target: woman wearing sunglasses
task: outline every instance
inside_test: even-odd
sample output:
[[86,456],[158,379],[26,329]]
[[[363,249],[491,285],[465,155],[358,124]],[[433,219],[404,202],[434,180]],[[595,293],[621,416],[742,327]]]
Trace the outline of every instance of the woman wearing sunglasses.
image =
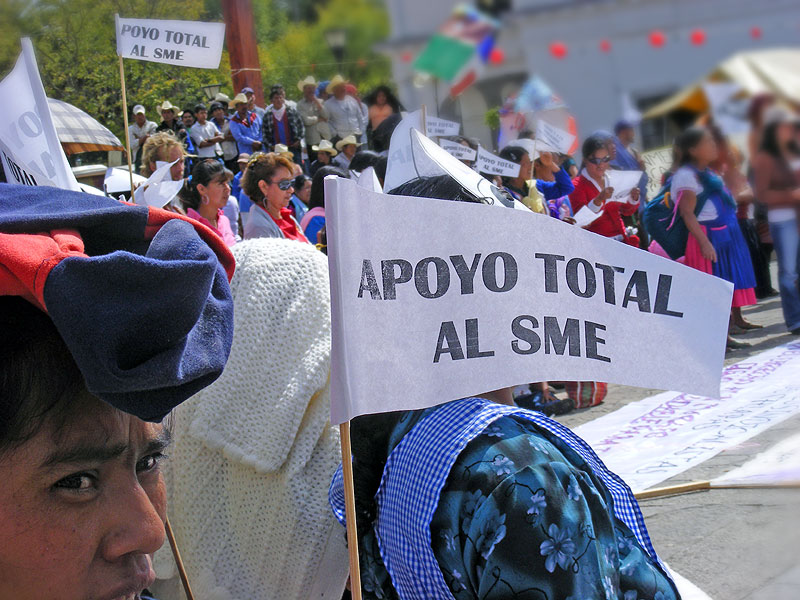
[[286,238],[308,243],[301,228],[288,207],[294,190],[293,163],[285,157],[275,153],[260,153],[251,157],[242,180],[242,188],[254,205],[244,226],[244,240],[262,237]]
[[612,159],[608,149],[608,137],[597,133],[588,137],[583,143],[582,152],[584,160],[584,166],[577,178],[573,181],[575,189],[568,197],[575,213],[585,206],[599,215],[593,222],[586,227],[590,231],[639,247],[639,237],[627,234],[623,218],[634,214],[638,211],[639,190],[635,187],[631,193],[631,202],[609,202],[615,189],[606,185],[605,176]]

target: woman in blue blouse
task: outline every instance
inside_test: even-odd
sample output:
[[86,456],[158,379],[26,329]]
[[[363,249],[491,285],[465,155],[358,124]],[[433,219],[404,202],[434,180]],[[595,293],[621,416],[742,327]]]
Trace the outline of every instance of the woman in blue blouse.
[[[679,595],[653,549],[637,505],[626,485],[604,467],[588,446],[567,429],[540,414],[472,398],[424,410],[358,417],[352,423],[352,431],[362,585],[365,599],[449,599],[628,600],[632,599],[677,600]],[[343,521],[342,481],[337,475],[330,491],[334,513]]]

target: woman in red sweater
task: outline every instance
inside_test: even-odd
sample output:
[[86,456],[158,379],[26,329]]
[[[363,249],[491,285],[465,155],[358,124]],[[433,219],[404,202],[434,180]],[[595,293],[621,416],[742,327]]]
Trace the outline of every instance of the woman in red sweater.
[[605,174],[610,165],[611,157],[608,150],[606,138],[599,134],[593,134],[584,141],[582,149],[584,166],[578,177],[573,180],[575,189],[569,196],[574,213],[586,206],[593,212],[600,213],[598,217],[585,228],[606,237],[617,239],[635,247],[639,247],[639,236],[627,234],[622,216],[631,216],[638,211],[639,190],[635,187],[630,194],[634,203],[609,201],[615,189],[606,185]]

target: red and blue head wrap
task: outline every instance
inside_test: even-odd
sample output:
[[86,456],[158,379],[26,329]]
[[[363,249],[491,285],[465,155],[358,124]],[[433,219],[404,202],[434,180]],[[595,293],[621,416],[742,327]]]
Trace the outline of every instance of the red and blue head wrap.
[[112,199],[48,187],[30,187],[0,184],[0,295],[21,296],[48,313],[81,372],[91,394],[123,411],[148,421],[160,421],[171,409],[214,381],[221,373],[231,349],[233,334],[233,303],[229,286],[235,260],[221,238],[204,225],[171,212],[119,202]]

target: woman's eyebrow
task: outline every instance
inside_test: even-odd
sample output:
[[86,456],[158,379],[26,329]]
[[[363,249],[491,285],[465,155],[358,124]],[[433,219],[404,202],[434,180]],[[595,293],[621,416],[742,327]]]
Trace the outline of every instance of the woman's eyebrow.
[[[42,462],[42,468],[49,468],[63,464],[71,464],[107,462],[121,456],[131,447],[125,443],[106,445],[79,442],[74,445],[54,451]],[[169,429],[163,428],[159,433],[149,439],[145,445],[144,454],[150,454],[164,450],[171,442],[172,436]]]

